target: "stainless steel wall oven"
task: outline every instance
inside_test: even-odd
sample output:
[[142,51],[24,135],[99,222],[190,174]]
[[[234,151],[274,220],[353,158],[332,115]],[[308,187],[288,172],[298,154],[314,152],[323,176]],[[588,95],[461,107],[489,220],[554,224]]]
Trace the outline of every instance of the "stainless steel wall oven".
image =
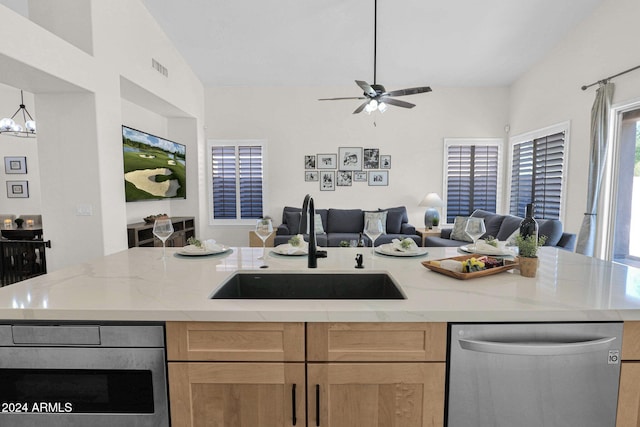
[[0,426],[7,427],[38,426],[57,427],[91,426],[96,427],[161,427],[169,425],[164,336],[164,326],[160,324],[133,324],[111,323],[89,324],[64,323],[60,324],[28,323],[0,324]]

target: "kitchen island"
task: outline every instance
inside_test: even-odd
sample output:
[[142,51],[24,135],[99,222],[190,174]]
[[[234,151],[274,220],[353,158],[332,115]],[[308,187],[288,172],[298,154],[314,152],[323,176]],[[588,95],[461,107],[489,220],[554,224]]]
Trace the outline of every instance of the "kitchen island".
[[[0,319],[60,320],[202,321],[305,322],[399,322],[584,321],[640,320],[640,270],[545,246],[540,252],[540,265],[536,279],[521,277],[517,270],[469,280],[459,280],[428,270],[420,262],[460,255],[455,248],[430,248],[427,257],[391,257],[377,254],[371,259],[371,248],[328,248],[328,258],[318,260],[318,269],[308,269],[306,256],[283,256],[268,252],[268,269],[260,269],[262,248],[234,248],[226,254],[198,257],[180,256],[177,248],[167,248],[167,257],[163,260],[161,248],[134,248],[57,271],[0,289]],[[304,271],[321,273],[386,271],[395,279],[407,296],[407,300],[213,300],[208,297],[236,270],[258,270],[262,272]],[[365,269],[359,270],[354,268],[356,253],[363,253]]]
[[[136,325],[155,320],[165,327],[169,398],[172,426],[208,425],[213,420],[220,425],[236,425],[228,420],[244,420],[237,425],[286,426],[303,425],[346,426],[388,426],[392,425],[441,427],[446,424],[445,404],[448,358],[448,325],[452,322],[592,322],[625,321],[623,345],[615,344],[616,364],[622,359],[618,405],[613,397],[607,411],[617,415],[617,427],[635,426],[640,414],[640,319],[640,270],[552,248],[541,248],[538,278],[524,278],[515,270],[468,280],[458,280],[425,268],[421,262],[460,255],[455,248],[430,248],[428,255],[420,257],[371,256],[371,248],[328,248],[328,258],[318,260],[318,269],[308,269],[306,256],[285,256],[269,253],[266,260],[260,259],[262,248],[235,248],[224,254],[208,256],[182,256],[177,248],[167,248],[167,257],[162,259],[162,248],[133,248],[0,289],[0,317],[10,323],[31,325],[111,323]],[[237,270],[266,273],[287,272],[306,273],[389,272],[407,297],[403,300],[255,300],[209,299],[212,294]],[[355,269],[357,253],[364,254],[364,269]]]

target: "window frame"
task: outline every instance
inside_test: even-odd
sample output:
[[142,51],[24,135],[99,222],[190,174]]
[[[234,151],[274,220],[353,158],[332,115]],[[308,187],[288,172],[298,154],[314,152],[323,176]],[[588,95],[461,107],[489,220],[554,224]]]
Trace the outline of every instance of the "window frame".
[[506,199],[505,212],[509,213],[511,204],[511,193],[513,166],[513,155],[515,145],[531,141],[558,133],[564,132],[564,150],[562,166],[563,176],[560,200],[560,209],[558,218],[561,222],[565,222],[568,175],[568,164],[570,141],[570,122],[566,121],[549,126],[513,136],[509,138],[508,167],[506,192],[505,201]]
[[[208,139],[206,146],[207,185],[208,209],[208,224],[212,226],[215,225],[224,225],[255,226],[256,219],[243,219],[239,217],[232,219],[214,219],[213,190],[213,178],[212,151],[214,146],[231,146],[235,147],[236,157],[236,171],[238,172],[239,168],[238,159],[238,147],[243,146],[257,146],[261,147],[262,159],[262,210],[264,215],[268,212],[267,199],[266,195],[267,193],[267,140],[263,139],[231,140],[212,139]],[[238,203],[236,207],[236,213],[240,216],[240,183],[238,178],[236,185],[236,199]]]
[[447,222],[448,214],[447,200],[448,188],[448,172],[449,168],[448,159],[448,150],[450,146],[466,145],[469,146],[496,146],[498,149],[498,160],[496,182],[497,182],[496,195],[496,210],[500,210],[502,206],[504,174],[505,164],[504,158],[505,142],[503,138],[444,138],[443,166],[443,197],[444,205],[442,209],[441,224],[452,225],[454,222]]

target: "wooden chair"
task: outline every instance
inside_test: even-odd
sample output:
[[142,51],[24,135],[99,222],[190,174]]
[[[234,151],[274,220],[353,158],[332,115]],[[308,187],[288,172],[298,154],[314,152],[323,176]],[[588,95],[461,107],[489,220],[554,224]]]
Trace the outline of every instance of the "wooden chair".
[[44,274],[46,274],[46,255],[45,248],[51,248],[51,241],[33,240],[16,240],[0,239],[0,286],[4,286]]

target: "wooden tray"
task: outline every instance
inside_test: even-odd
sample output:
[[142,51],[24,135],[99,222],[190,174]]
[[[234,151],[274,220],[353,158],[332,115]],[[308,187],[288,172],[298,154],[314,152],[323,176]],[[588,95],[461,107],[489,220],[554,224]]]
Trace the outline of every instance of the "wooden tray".
[[423,261],[422,265],[431,270],[457,279],[463,280],[492,275],[506,271],[514,268],[519,264],[515,261],[504,259],[504,266],[496,267],[480,271],[468,273],[460,273],[445,269],[433,264],[434,261],[452,260],[463,261],[473,257],[478,258],[484,255],[474,254],[470,254],[468,255],[460,256],[435,260]]

